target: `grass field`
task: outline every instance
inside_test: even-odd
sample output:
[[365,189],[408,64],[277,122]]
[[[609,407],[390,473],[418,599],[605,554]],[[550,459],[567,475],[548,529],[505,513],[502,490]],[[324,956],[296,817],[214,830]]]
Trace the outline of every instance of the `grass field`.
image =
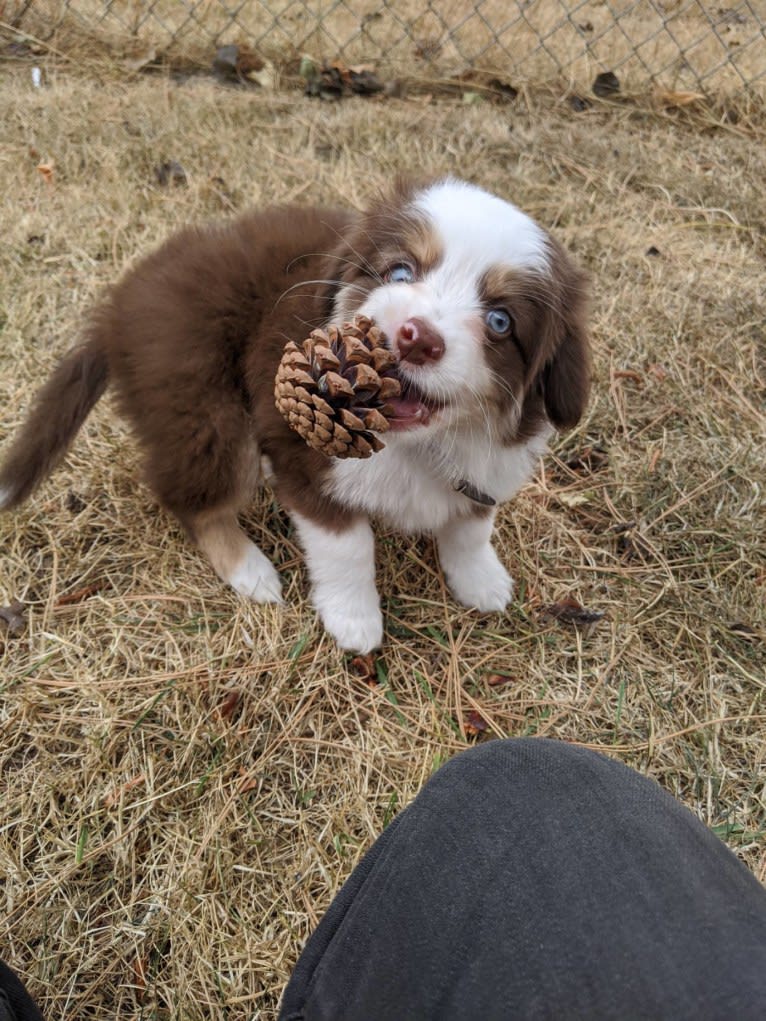
[[330,3],[312,0],[245,0],[235,5],[212,0],[50,0],[14,0],[0,6],[0,20],[15,18],[24,30],[38,34],[67,53],[73,48],[82,56],[107,46],[132,58],[149,53],[163,58],[209,61],[213,45],[247,40],[282,66],[298,59],[304,51],[325,60],[341,56],[350,63],[372,63],[389,73],[423,76],[456,73],[468,67],[513,72],[514,82],[538,82],[563,77],[582,89],[601,71],[617,71],[628,88],[645,88],[649,80],[666,89],[741,90],[745,82],[763,95],[766,88],[766,0],[730,0],[725,4],[701,0],[657,0],[638,4],[633,0],[552,0],[440,0],[439,4],[420,0],[347,0]]
[[[523,93],[508,105],[421,99],[322,103],[291,94],[229,90],[200,79],[81,77],[51,65],[43,88],[33,89],[27,65],[0,69],[5,141],[0,152],[0,448],[19,424],[35,388],[76,335],[85,309],[121,269],[183,222],[230,215],[251,203],[281,200],[363,203],[397,171],[458,173],[513,199],[556,233],[592,275],[595,370],[593,401],[578,431],[560,439],[532,484],[500,516],[496,544],[517,580],[517,599],[507,614],[481,617],[455,606],[444,589],[430,540],[379,534],[379,583],[386,600],[387,641],[369,680],[322,635],[306,598],[306,575],[287,521],[267,491],[255,504],[246,524],[285,576],[287,605],[282,609],[251,607],[223,588],[140,483],[135,446],[107,400],[96,409],[65,464],[19,513],[0,517],[0,605],[24,604],[14,629],[0,621],[1,944],[51,1018],[273,1019],[281,990],[309,932],[375,836],[441,762],[469,744],[503,735],[544,735],[601,749],[658,780],[727,841],[762,881],[766,879],[765,435],[764,122],[658,113],[635,105],[597,105],[579,113],[550,93]],[[543,608],[566,598],[604,616],[584,629],[550,618]],[[183,164],[187,184],[161,187],[154,169],[168,159]]]

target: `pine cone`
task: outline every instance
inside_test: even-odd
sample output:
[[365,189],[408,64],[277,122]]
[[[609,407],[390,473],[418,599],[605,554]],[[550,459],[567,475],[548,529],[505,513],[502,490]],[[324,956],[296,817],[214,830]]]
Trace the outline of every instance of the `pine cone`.
[[396,358],[385,345],[380,330],[366,317],[356,316],[354,322],[316,330],[299,346],[292,341],[287,343],[275,380],[276,406],[292,428],[313,448],[329,456],[365,458],[385,446],[375,434],[387,431],[389,424],[386,415],[393,411],[385,402],[401,393],[401,387],[395,371]]

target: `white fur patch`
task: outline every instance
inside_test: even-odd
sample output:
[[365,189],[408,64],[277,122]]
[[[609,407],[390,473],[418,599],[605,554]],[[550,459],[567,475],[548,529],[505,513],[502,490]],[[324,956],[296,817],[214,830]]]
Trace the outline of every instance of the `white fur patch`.
[[383,625],[379,598],[375,585],[374,536],[367,520],[361,520],[340,532],[331,531],[295,512],[291,512],[304,553],[312,586],[312,600],[324,626],[342,649],[363,653],[370,652],[382,643]]
[[[490,544],[493,517],[476,518],[469,498],[456,491],[455,484],[463,478],[501,504],[512,497],[530,477],[553,429],[546,423],[524,444],[509,446],[497,440],[510,424],[496,421],[486,399],[497,387],[484,354],[485,328],[481,289],[483,277],[490,269],[519,269],[544,274],[550,273],[547,234],[515,206],[471,185],[449,179],[421,191],[413,201],[414,212],[424,216],[442,251],[441,259],[412,283],[383,283],[368,293],[359,311],[375,320],[396,350],[398,330],[409,319],[420,316],[445,339],[443,357],[420,366],[402,362],[399,369],[423,391],[444,403],[427,426],[385,434],[385,449],[366,460],[334,460],[322,486],[326,494],[352,510],[376,517],[403,532],[434,531],[450,588],[460,602],[483,611],[502,610],[511,598],[513,583]],[[314,602],[324,624],[343,647],[368,652],[382,640],[382,625],[374,578],[372,534],[366,522],[337,535],[293,514],[306,554],[314,591]],[[337,300],[343,309],[353,295],[342,289]]]
[[0,487],[0,509],[6,507],[10,502],[13,496],[13,492],[10,487]]
[[494,514],[483,518],[473,517],[454,520],[435,533],[440,561],[450,589],[456,599],[464,605],[486,612],[504,610],[510,600],[513,590],[513,581],[501,563],[490,543],[494,519]]
[[444,277],[454,279],[460,275],[479,276],[494,266],[528,269],[542,273],[550,271],[546,234],[533,220],[514,205],[472,184],[454,179],[446,179],[427,188],[416,196],[413,206],[427,215],[445,248]]
[[226,580],[240,594],[258,603],[283,603],[281,592],[282,586],[280,576],[272,564],[256,545],[249,541],[245,555]]
[[490,431],[449,429],[436,433],[432,430],[418,427],[408,432],[385,434],[385,449],[366,460],[334,460],[324,485],[325,492],[348,507],[381,518],[399,531],[409,533],[435,530],[444,526],[453,518],[465,515],[472,504],[467,497],[455,491],[452,481],[463,477],[500,503],[510,499],[529,479],[539,458],[545,452],[551,429],[547,426],[525,444],[509,447],[494,443]]
[[388,283],[372,289],[358,311],[374,320],[388,337],[394,350],[399,329],[411,317],[423,318],[444,338],[444,354],[439,360],[418,367],[403,362],[399,370],[430,395],[446,402],[460,401],[463,409],[476,414],[483,400],[496,386],[484,355],[484,313],[480,292],[482,278],[491,269],[520,269],[546,274],[550,271],[546,234],[532,219],[510,203],[469,184],[449,178],[420,192],[414,199],[413,210],[425,217],[442,251],[442,257],[414,283]]

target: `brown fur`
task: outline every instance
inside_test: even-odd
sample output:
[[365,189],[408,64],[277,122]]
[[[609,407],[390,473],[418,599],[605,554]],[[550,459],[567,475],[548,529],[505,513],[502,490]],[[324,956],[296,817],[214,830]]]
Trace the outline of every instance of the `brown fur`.
[[[549,253],[552,275],[544,278],[527,271],[499,270],[488,272],[481,288],[484,301],[506,307],[514,319],[513,338],[497,341],[486,335],[487,357],[491,368],[522,402],[518,420],[508,417],[512,398],[506,389],[499,388],[494,402],[500,417],[512,424],[501,438],[508,444],[525,442],[536,432],[547,417],[556,428],[573,427],[584,413],[590,389],[590,364],[587,319],[586,277],[555,240],[549,237]],[[336,257],[339,264],[338,274],[348,289],[346,314],[363,301],[364,295],[378,285],[385,270],[398,261],[414,261],[419,272],[424,273],[439,260],[442,251],[428,224],[410,211],[405,210],[414,188],[403,180],[397,183],[394,202],[380,202],[362,219],[353,223]]]
[[11,493],[6,506],[20,504],[59,461],[92,406],[104,391],[108,375],[120,407],[144,449],[146,481],[166,508],[174,512],[194,535],[204,531],[197,518],[226,507],[232,515],[247,505],[258,477],[258,448],[272,460],[278,480],[277,489],[285,504],[311,516],[344,520],[344,510],[327,506],[315,487],[329,463],[290,430],[274,407],[273,380],[286,340],[303,336],[330,316],[332,287],[312,281],[328,280],[334,262],[328,255],[349,223],[349,214],[335,210],[276,208],[246,215],[227,225],[182,230],[129,271],[90,318],[87,343],[68,354],[43,388],[0,473],[0,485]]
[[65,356],[38,394],[24,427],[7,453],[0,474],[0,491],[5,495],[0,507],[14,508],[28,498],[37,486],[60,462],[89,413],[106,389],[108,368],[106,354],[95,335]]
[[[423,270],[440,258],[439,248],[424,221],[402,211],[412,187],[399,184],[393,201],[381,202],[362,218],[330,209],[274,208],[247,214],[226,225],[182,230],[129,271],[91,316],[84,345],[67,355],[43,388],[0,473],[6,507],[20,503],[56,465],[108,381],[144,452],[147,482],[164,506],[177,515],[223,576],[230,574],[246,543],[235,517],[247,504],[258,479],[260,452],[272,461],[276,494],[286,507],[333,528],[344,528],[353,514],[321,493],[320,483],[330,463],[287,427],[273,404],[274,375],[286,341],[302,337],[329,318],[339,282],[347,289],[349,302],[357,307],[391,262],[408,257]],[[522,399],[521,416],[507,442],[524,442],[539,426],[546,413],[555,425],[572,425],[582,412],[588,393],[588,366],[584,319],[583,279],[558,246],[551,243],[555,283],[520,274],[487,274],[485,296],[506,305],[516,321],[514,340],[487,344],[489,365]],[[508,399],[498,390],[498,411]]]
[[[515,270],[495,270],[487,273],[482,283],[482,297],[487,304],[504,306],[512,316],[514,325],[512,337],[497,341],[488,336],[486,342],[487,356],[491,367],[499,377],[512,383],[514,393],[523,393],[522,412],[513,437],[506,437],[507,442],[524,441],[535,431],[545,417],[557,428],[570,428],[580,420],[586,406],[590,388],[590,361],[586,319],[586,278],[554,240],[549,238],[549,253],[552,269],[551,277],[543,279],[531,273]],[[511,400],[509,393],[498,391],[499,413],[507,414]]]
[[327,468],[327,459],[312,450],[288,427],[274,406],[273,386],[277,366],[287,340],[302,337],[330,316],[327,286],[311,282],[328,278],[327,255],[348,222],[347,213],[291,208],[249,214],[224,227],[180,232],[136,267],[115,289],[101,314],[103,337],[120,407],[130,421],[147,454],[146,468],[149,484],[166,507],[188,523],[191,516],[224,506],[239,510],[247,504],[257,478],[256,446],[272,460],[283,502],[311,516],[317,516],[316,481]]

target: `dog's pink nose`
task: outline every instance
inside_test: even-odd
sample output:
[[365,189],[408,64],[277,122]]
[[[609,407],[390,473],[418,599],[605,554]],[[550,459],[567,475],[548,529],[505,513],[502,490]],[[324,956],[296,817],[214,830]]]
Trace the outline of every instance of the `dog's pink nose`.
[[443,337],[425,320],[419,317],[415,317],[406,321],[399,329],[396,336],[397,346],[401,360],[416,365],[422,365],[429,361],[438,361],[444,354],[445,346]]

